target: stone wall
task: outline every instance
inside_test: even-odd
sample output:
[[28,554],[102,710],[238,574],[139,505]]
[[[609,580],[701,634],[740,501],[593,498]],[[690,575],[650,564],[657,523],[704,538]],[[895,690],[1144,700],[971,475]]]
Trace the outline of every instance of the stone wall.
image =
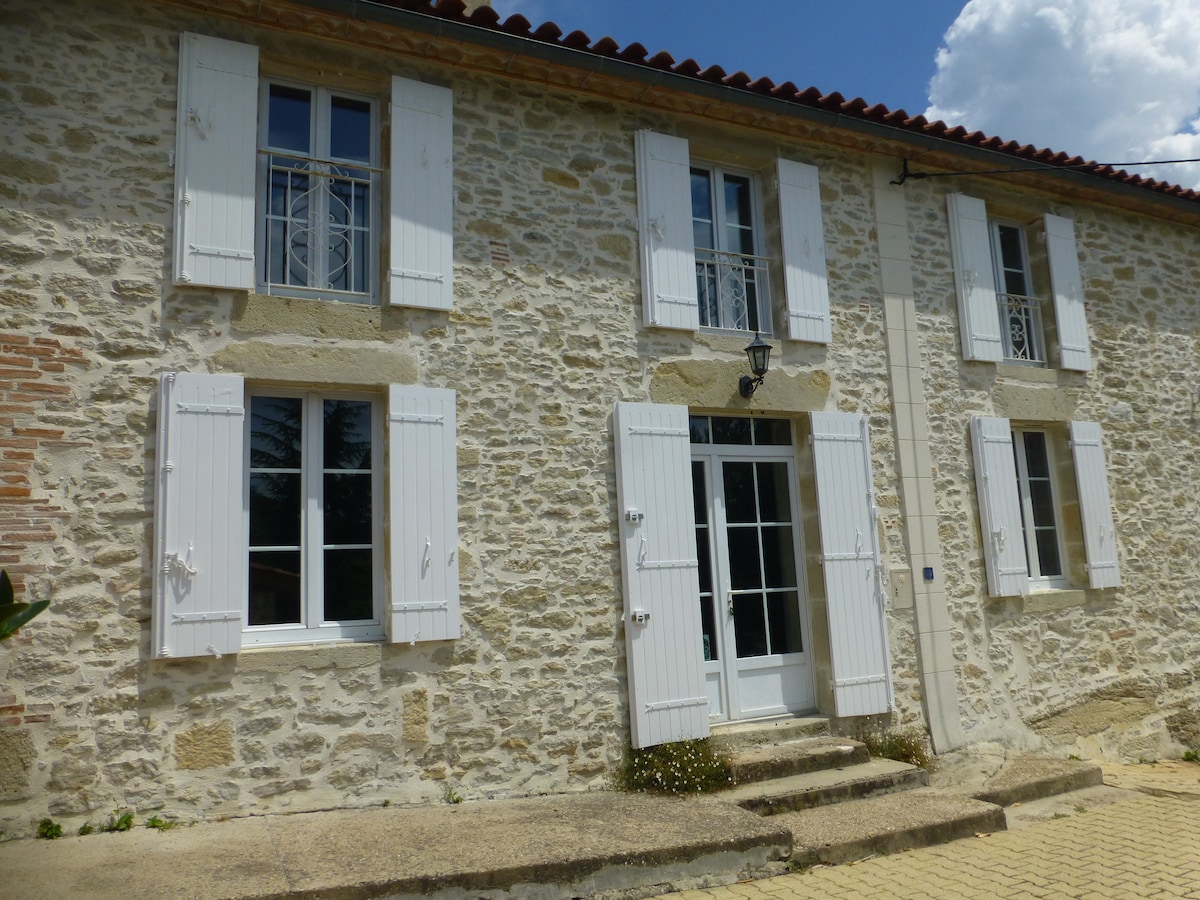
[[[820,166],[834,326],[828,348],[778,341],[775,366],[752,406],[807,427],[807,410],[841,410],[870,416],[886,568],[910,572],[895,436],[871,185],[877,158],[810,141],[782,126],[766,136],[710,117],[688,116],[437,62],[413,51],[392,55],[152,3],[78,2],[65,9],[21,0],[0,9],[0,109],[8,126],[0,170],[0,561],[52,608],[0,651],[0,830],[25,836],[43,814],[82,823],[122,806],[184,818],[601,788],[629,742],[610,410],[617,399],[682,403],[707,412],[748,408],[734,394],[745,338],[653,332],[642,327],[632,133],[645,126],[687,134],[695,149],[763,173],[782,155]],[[1013,371],[961,361],[942,183],[910,182],[906,193],[941,542],[962,716],[969,740],[1072,743],[1083,750],[1153,756],[1196,725],[1186,714],[1200,579],[1192,556],[1200,524],[1188,515],[1198,433],[1188,388],[1200,366],[1189,287],[1198,281],[1195,229],[997,186],[1032,215],[1049,210],[1076,218],[1097,369],[1088,375]],[[151,547],[156,374],[165,371],[229,371],[257,379],[377,388],[396,381],[457,390],[462,639],[450,643],[258,649],[218,659],[150,660]],[[455,89],[455,308],[448,314],[171,287],[169,282],[178,34],[185,29],[259,44],[264,71],[331,71],[385,97],[390,74],[432,78]],[[967,428],[971,414],[1037,415],[1040,408],[1104,424],[1126,586],[1113,592],[1066,591],[1021,601],[987,599]],[[810,457],[802,441],[797,449],[819,701],[829,711],[829,670]],[[890,610],[898,722],[924,724],[925,703],[911,605]],[[1121,730],[1105,725],[1110,710],[1121,709]]]

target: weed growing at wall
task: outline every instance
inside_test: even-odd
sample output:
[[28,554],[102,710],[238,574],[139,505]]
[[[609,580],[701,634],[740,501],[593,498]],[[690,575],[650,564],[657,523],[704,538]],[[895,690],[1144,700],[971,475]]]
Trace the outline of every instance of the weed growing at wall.
[[878,731],[863,731],[856,734],[856,739],[864,744],[872,756],[900,761],[929,770],[933,764],[933,756],[929,748],[925,733],[914,727],[900,729],[885,728]]
[[62,836],[62,826],[49,818],[43,818],[38,825],[36,836],[40,839],[45,839],[52,840]]
[[619,779],[619,786],[627,791],[667,794],[687,794],[716,791],[732,785],[732,777],[728,758],[716,751],[707,738],[659,745],[642,749],[631,749],[627,755]]

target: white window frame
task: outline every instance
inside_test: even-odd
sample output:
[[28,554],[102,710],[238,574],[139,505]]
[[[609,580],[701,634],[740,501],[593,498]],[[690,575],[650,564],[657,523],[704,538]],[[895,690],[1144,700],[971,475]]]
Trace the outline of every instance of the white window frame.
[[[301,495],[303,502],[301,537],[301,624],[251,625],[249,611],[249,587],[247,582],[244,601],[245,613],[242,646],[341,641],[372,641],[384,639],[383,609],[384,589],[384,557],[383,422],[385,415],[382,398],[375,394],[332,391],[308,391],[255,385],[246,390],[244,459],[244,533],[249,536],[252,404],[253,397],[294,397],[302,399],[304,415],[301,463]],[[322,403],[329,398],[371,402],[372,548],[373,552],[372,619],[348,623],[323,620],[323,526],[321,514],[323,499],[323,426]],[[246,554],[252,558],[253,552],[247,544]]]
[[[383,199],[381,188],[380,105],[376,98],[320,85],[282,79],[261,78],[259,86],[259,111],[255,225],[257,259],[255,277],[258,292],[271,295],[329,299],[366,304],[378,304],[381,295],[380,244],[383,238],[381,206]],[[328,235],[319,227],[313,229],[308,252],[315,265],[309,272],[309,286],[272,283],[268,280],[269,264],[268,223],[271,218],[269,172],[271,156],[298,158],[293,151],[274,149],[268,144],[270,91],[275,86],[310,91],[313,103],[309,140],[312,156],[303,158],[310,161],[317,179],[324,183],[322,176],[334,166],[369,172],[369,218],[367,239],[368,257],[365,263],[367,284],[366,292],[345,291],[321,286],[328,273]],[[332,121],[331,104],[334,96],[366,103],[370,106],[371,158],[368,165],[356,160],[333,159],[330,148]],[[313,195],[310,220],[320,225],[328,220],[328,191],[316,190]]]
[[[1069,586],[1067,557],[1063,537],[1061,507],[1053,438],[1050,432],[1038,428],[1012,427],[1014,461],[1016,470],[1017,488],[1020,503],[1022,526],[1030,586],[1034,588],[1063,588]],[[1054,517],[1053,528],[1059,561],[1060,572],[1056,575],[1042,575],[1035,530],[1033,526],[1033,510],[1025,440],[1028,434],[1038,434],[1044,437],[1051,503]]]
[[[989,218],[988,222],[997,304],[1005,363],[1041,367],[1047,366],[1047,359],[1042,299],[1033,294],[1033,280],[1026,228],[1015,222]],[[1019,237],[1020,270],[1006,268],[1002,246],[1002,233],[1003,229],[1011,229]],[[1027,356],[1021,356],[1014,343],[1012,323],[1014,316],[1014,307],[1021,312],[1029,334]],[[1021,294],[1010,294],[1007,289],[1006,271],[1019,271],[1024,282],[1025,291]]]
[[[706,172],[709,176],[710,192],[714,208],[710,210],[715,247],[709,248],[695,247],[698,298],[697,309],[701,316],[701,330],[707,332],[742,334],[759,333],[769,336],[773,334],[770,292],[770,265],[774,261],[763,254],[765,231],[759,177],[752,172],[692,159],[689,166],[689,187],[691,174],[698,170]],[[756,327],[741,328],[703,323],[704,292],[701,288],[701,273],[707,265],[716,265],[719,285],[722,270],[734,270],[733,266],[723,263],[711,263],[710,258],[713,251],[722,256],[753,260],[750,266],[755,271],[758,323]],[[728,223],[724,200],[724,179],[729,176],[747,179],[751,208],[752,254],[742,254],[727,248],[726,233]],[[697,218],[693,207],[691,220],[693,226]]]

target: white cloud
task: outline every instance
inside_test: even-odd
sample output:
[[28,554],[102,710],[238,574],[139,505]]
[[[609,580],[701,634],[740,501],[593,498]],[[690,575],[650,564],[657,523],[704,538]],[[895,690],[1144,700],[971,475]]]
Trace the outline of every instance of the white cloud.
[[[928,118],[1102,162],[1120,162],[1200,157],[1200,0],[970,0],[947,32],[937,58],[937,73],[930,83]],[[1200,186],[1200,164],[1130,168],[1131,172],[1189,186]]]

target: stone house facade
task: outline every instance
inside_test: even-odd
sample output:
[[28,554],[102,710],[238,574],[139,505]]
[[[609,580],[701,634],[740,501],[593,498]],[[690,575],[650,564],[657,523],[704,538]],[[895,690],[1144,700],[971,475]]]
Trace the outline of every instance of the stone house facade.
[[[1090,756],[1161,756],[1200,746],[1192,661],[1200,650],[1196,504],[1200,206],[1194,193],[858,103],[698,67],[445,2],[14,2],[0,10],[0,105],[7,126],[0,167],[0,557],[24,596],[53,600],[49,610],[0,649],[0,829],[20,837],[43,815],[81,822],[120,807],[187,818],[600,789],[629,747],[703,736],[730,721],[821,714],[843,731],[878,721],[922,728],[939,751],[988,740]],[[761,387],[745,398],[746,346],[757,332],[775,351]]]

